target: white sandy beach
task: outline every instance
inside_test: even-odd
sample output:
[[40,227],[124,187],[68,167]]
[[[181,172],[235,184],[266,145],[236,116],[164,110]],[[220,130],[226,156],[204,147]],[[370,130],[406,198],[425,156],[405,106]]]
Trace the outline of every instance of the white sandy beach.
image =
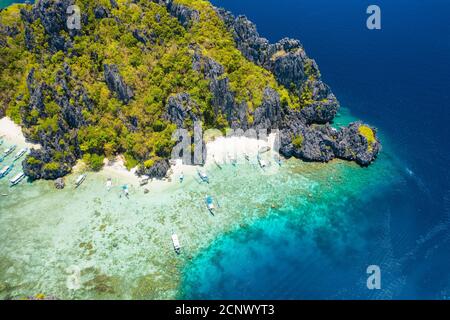
[[[207,157],[205,167],[218,163],[220,164],[231,163],[232,158],[238,161],[243,161],[245,155],[255,158],[261,148],[268,147],[273,150],[276,134],[270,134],[267,140],[268,141],[245,137],[218,137],[213,140],[206,143],[207,153]],[[119,155],[112,161],[105,159],[103,168],[100,173],[107,178],[111,178],[118,183],[126,183],[134,186],[139,187],[141,179],[136,174],[136,168],[128,170],[125,165],[124,157]],[[182,173],[185,176],[195,176],[198,166],[182,164],[181,159],[171,161],[171,168],[168,174],[168,178],[161,180],[154,179],[147,184],[145,188],[161,190],[175,183],[179,183],[179,178]],[[13,143],[23,146],[36,148],[40,148],[40,145],[27,142],[20,127],[7,117],[5,117],[0,120],[0,136]],[[73,168],[74,173],[85,171],[85,166],[81,160]]]
[[[267,141],[243,137],[219,137],[212,141],[206,143],[207,153],[207,157],[205,167],[212,165],[216,162],[220,164],[230,163],[231,159],[243,160],[245,155],[252,157],[256,157],[260,149],[266,147],[273,149],[276,135],[270,134]],[[123,156],[119,156],[112,161],[105,159],[103,168],[101,172],[105,176],[113,178],[119,178],[123,181],[138,187],[141,179],[136,175],[136,168],[129,170],[126,168]],[[171,161],[171,168],[168,174],[168,178],[163,180],[152,179],[145,187],[150,189],[160,189],[168,186],[175,182],[178,183],[180,175],[189,176],[196,175],[197,166],[183,164],[181,159]]]
[[19,125],[15,124],[9,117],[4,117],[0,119],[0,137],[3,137],[12,143],[31,148],[39,149],[40,145],[27,142],[25,138]]

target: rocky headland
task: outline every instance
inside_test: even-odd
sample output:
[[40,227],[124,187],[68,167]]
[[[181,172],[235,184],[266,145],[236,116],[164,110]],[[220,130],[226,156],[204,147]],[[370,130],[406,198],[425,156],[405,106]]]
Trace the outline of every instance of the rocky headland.
[[[2,116],[6,113],[22,126],[25,135],[30,141],[41,144],[42,148],[33,150],[23,163],[24,171],[31,179],[56,179],[69,174],[77,160],[83,158],[94,168],[105,157],[124,154],[129,166],[138,166],[137,173],[159,178],[164,177],[169,169],[170,151],[175,142],[170,138],[177,127],[192,131],[194,122],[201,121],[209,128],[256,129],[279,130],[279,152],[286,157],[294,157],[307,161],[327,162],[335,158],[345,159],[366,166],[375,160],[381,148],[376,129],[362,122],[356,122],[336,130],[331,124],[339,109],[339,103],[329,87],[323,82],[316,62],[308,57],[300,41],[287,38],[273,44],[259,35],[255,25],[244,16],[237,17],[202,0],[173,0],[133,1],[129,4],[118,4],[112,0],[101,4],[71,0],[37,0],[34,5],[15,6],[1,12],[0,29],[0,44],[5,57],[2,61],[0,102],[7,107],[0,110]],[[67,27],[67,8],[74,4],[81,6],[81,30],[72,30]],[[205,28],[212,29],[211,20],[216,29],[205,35]],[[11,72],[15,72],[19,77],[10,80]],[[110,56],[109,51],[114,51],[116,56]]]

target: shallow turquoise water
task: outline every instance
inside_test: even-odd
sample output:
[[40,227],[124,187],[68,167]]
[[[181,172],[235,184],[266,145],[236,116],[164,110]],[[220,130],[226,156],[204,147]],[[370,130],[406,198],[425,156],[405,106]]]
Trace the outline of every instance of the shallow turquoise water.
[[[448,299],[450,280],[442,269],[442,277],[436,276],[434,282],[444,289],[437,291],[427,291],[424,280],[435,274],[426,262],[438,259],[450,240],[450,193],[446,197],[447,209],[443,219],[437,221],[427,215],[416,216],[417,202],[432,201],[433,197],[427,185],[395,155],[388,138],[380,133],[384,148],[378,159],[368,168],[363,168],[344,162],[326,164],[309,178],[317,184],[310,193],[303,194],[295,187],[295,183],[283,186],[285,194],[276,208],[266,207],[266,214],[249,226],[229,232],[218,238],[184,267],[182,284],[179,297],[189,299],[413,299],[419,297],[430,299]],[[369,265],[378,265],[382,273],[382,290],[368,290],[366,283],[368,277],[366,270]],[[339,126],[354,120],[348,109],[343,108],[334,125]],[[292,168],[292,180],[306,176],[302,169]]]
[[[369,168],[362,168],[352,163],[337,161],[327,164],[306,163],[293,159],[284,162],[281,168],[273,162],[268,170],[262,171],[253,158],[250,164],[244,160],[235,167],[227,165],[220,169],[215,166],[208,168],[211,184],[200,184],[194,174],[187,176],[184,184],[174,181],[162,187],[149,187],[150,193],[145,195],[141,187],[130,184],[131,198],[121,197],[120,186],[128,182],[117,176],[113,177],[114,188],[108,192],[105,187],[107,175],[103,173],[91,173],[81,188],[73,189],[76,173],[66,178],[67,187],[61,191],[55,189],[52,182],[44,181],[29,183],[25,181],[15,188],[8,188],[7,179],[0,180],[0,194],[9,194],[0,198],[0,297],[18,298],[42,293],[60,298],[92,299],[97,298],[145,299],[185,297],[216,297],[202,291],[204,285],[214,283],[213,279],[223,279],[229,285],[241,280],[242,274],[219,273],[216,269],[223,250],[233,262],[237,256],[240,262],[251,261],[255,253],[234,239],[253,244],[249,248],[260,248],[260,254],[279,236],[283,248],[288,248],[292,240],[305,238],[318,240],[329,259],[342,255],[365,245],[354,231],[367,225],[365,212],[349,212],[345,210],[349,203],[362,203],[373,196],[372,190],[398,183],[399,176],[387,153],[383,153],[379,160]],[[204,199],[207,194],[214,196],[221,206],[213,217],[205,208]],[[178,257],[174,254],[170,237],[173,232],[178,233],[184,252]],[[304,260],[314,247],[306,244],[296,249]],[[329,235],[334,235],[337,251],[329,249]],[[352,118],[344,111],[339,120],[344,124]],[[268,262],[278,265],[279,260],[266,256]],[[227,295],[226,287],[220,285],[221,294]],[[19,165],[8,177],[20,170]]]

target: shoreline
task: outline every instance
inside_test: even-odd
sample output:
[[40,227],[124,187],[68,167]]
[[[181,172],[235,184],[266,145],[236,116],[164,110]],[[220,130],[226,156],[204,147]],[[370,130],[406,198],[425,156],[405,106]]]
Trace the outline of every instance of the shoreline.
[[[130,170],[126,169],[124,157],[120,155],[113,160],[104,159],[104,166],[98,173],[109,178],[119,178],[124,180],[134,186],[145,188],[155,188],[162,189],[171,185],[175,182],[178,183],[180,175],[189,176],[195,176],[197,173],[197,169],[202,167],[208,170],[211,166],[220,165],[231,163],[230,156],[239,162],[244,160],[246,155],[256,157],[260,148],[269,147],[272,153],[275,140],[275,134],[270,134],[267,141],[263,140],[244,137],[219,137],[211,141],[206,143],[207,153],[207,157],[203,166],[199,165],[189,165],[183,164],[181,159],[170,160],[171,166],[168,172],[167,177],[161,180],[157,179],[150,179],[147,185],[141,186],[142,177],[136,175],[137,167]],[[81,170],[82,165],[78,164],[74,167],[73,173]]]
[[12,121],[13,120],[6,116],[0,119],[0,139],[6,139],[13,143],[21,146],[25,146],[29,148],[39,149],[42,147],[38,144],[32,143],[27,141],[22,131],[21,127]]
[[[240,136],[225,137],[221,136],[214,138],[206,143],[207,155],[204,165],[189,165],[183,164],[181,159],[170,160],[171,165],[166,178],[162,179],[150,179],[147,184],[141,186],[142,177],[136,175],[137,168],[128,170],[125,165],[125,161],[122,155],[119,155],[113,160],[104,159],[104,166],[99,172],[91,172],[97,174],[104,176],[106,185],[106,179],[111,178],[139,188],[163,190],[173,185],[174,182],[179,183],[179,178],[182,173],[184,177],[196,177],[198,167],[207,170],[214,166],[230,164],[234,161],[241,162],[245,161],[245,156],[255,158],[261,148],[270,148],[270,153],[274,152],[274,145],[276,136],[273,132],[265,140]],[[6,116],[0,119],[0,138],[17,145],[37,149],[42,147],[38,144],[27,142],[20,126],[13,122],[9,117]],[[73,176],[86,171],[86,167],[81,158],[74,166],[71,173],[65,177]]]

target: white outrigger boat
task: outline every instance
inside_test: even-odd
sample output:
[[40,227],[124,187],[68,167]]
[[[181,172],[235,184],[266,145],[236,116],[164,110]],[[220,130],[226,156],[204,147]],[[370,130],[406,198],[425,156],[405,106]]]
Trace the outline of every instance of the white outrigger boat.
[[213,216],[214,214],[214,212],[216,208],[215,209],[214,201],[213,197],[208,195],[205,199],[206,205],[209,211]]
[[172,240],[174,249],[177,254],[180,254],[181,250],[181,247],[177,234],[173,233],[175,234],[172,234]]
[[263,159],[258,155],[258,162],[259,166],[263,169],[267,167],[268,165],[267,161],[266,161]]
[[77,179],[75,183],[75,188],[78,188],[85,180],[87,176],[86,174],[81,174],[83,175],[80,175]]
[[12,187],[20,183],[26,176],[23,172],[22,172],[18,174],[10,180],[10,187]]
[[150,177],[146,175],[143,175],[141,180],[140,181],[140,186],[143,186],[148,184],[150,179]]
[[4,157],[8,156],[10,154],[16,149],[16,145],[13,145],[11,146],[4,151]]
[[197,172],[200,178],[203,182],[209,183],[209,178],[206,172],[204,171],[197,170]]
[[112,187],[112,179],[110,178],[108,178],[106,184],[107,191],[110,191]]
[[2,178],[9,174],[13,168],[14,167],[11,163],[11,165],[3,167],[1,171],[0,169],[0,178]]
[[216,166],[220,169],[222,169],[222,167],[213,154],[213,159]]
[[15,161],[17,161],[19,159],[28,152],[28,148],[24,148],[22,149],[15,155],[14,160]]
[[228,156],[232,165],[235,166],[237,165],[237,158],[230,153],[228,153]]
[[258,152],[259,153],[261,154],[269,152],[271,149],[269,146],[263,146],[265,147],[261,147]]

